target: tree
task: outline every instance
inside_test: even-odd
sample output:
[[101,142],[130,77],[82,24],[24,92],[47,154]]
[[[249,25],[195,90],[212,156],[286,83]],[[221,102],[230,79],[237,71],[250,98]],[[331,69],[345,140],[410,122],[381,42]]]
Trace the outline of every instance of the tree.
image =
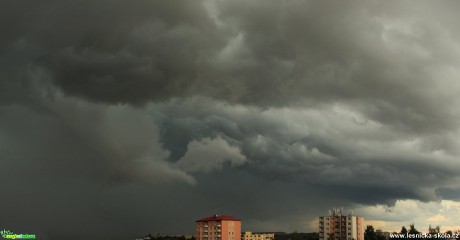
[[[406,226],[402,226],[401,231],[398,233],[403,235],[406,236],[407,232],[408,232],[406,228],[404,227]],[[395,239],[405,239],[405,237],[395,237],[397,238],[392,238]]]
[[335,240],[335,234],[333,233],[329,233],[329,235],[328,240]]
[[275,233],[275,240],[319,240],[319,234],[318,232],[308,233],[302,233],[295,232],[291,233]]
[[440,227],[439,225],[434,228],[431,227],[431,225],[429,225],[428,233],[432,234],[436,234],[440,233]]
[[377,240],[385,240],[387,239],[382,230],[376,230]]
[[417,236],[421,234],[421,232],[419,232],[415,227],[413,223],[412,225],[411,223],[410,228],[408,232],[409,235],[410,233],[410,238],[413,239],[422,239],[422,237],[421,236]]
[[410,228],[408,233],[411,234],[420,234],[420,233],[415,227],[413,223],[412,225],[411,223]]
[[364,233],[364,240],[377,240],[377,236],[373,226],[371,225],[367,225],[366,229]]
[[406,235],[408,231],[407,230],[405,227],[406,226],[402,226],[401,232],[399,233]]

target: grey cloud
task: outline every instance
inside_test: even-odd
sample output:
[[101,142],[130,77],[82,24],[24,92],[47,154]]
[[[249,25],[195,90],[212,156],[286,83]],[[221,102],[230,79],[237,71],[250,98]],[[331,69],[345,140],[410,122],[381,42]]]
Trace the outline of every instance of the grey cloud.
[[[425,147],[423,143],[429,136],[421,137],[417,134],[411,135],[404,134],[380,124],[346,107],[338,105],[334,107],[304,110],[271,108],[263,111],[238,105],[227,105],[223,103],[210,102],[205,99],[190,99],[185,102],[176,102],[149,106],[163,113],[163,123],[159,123],[164,130],[163,139],[174,137],[184,140],[167,141],[166,148],[172,143],[176,145],[181,142],[194,141],[193,133],[181,136],[168,134],[175,129],[206,129],[208,136],[221,136],[241,146],[242,153],[248,157],[249,162],[242,168],[251,173],[269,179],[279,179],[285,181],[298,181],[320,186],[343,188],[353,187],[357,191],[349,190],[347,196],[356,201],[360,198],[352,197],[359,192],[367,192],[374,188],[376,197],[367,199],[371,204],[392,202],[400,198],[410,198],[424,200],[436,200],[439,196],[435,193],[440,186],[455,186],[458,170],[456,158],[448,154],[442,154]],[[164,115],[176,122],[170,126]],[[192,122],[199,123],[198,128],[196,124],[188,125]],[[183,122],[179,119],[189,119]],[[209,159],[208,164],[213,163]]]
[[[0,42],[0,168],[11,170],[1,176],[2,203],[12,208],[2,214],[10,221],[0,220],[2,226],[37,226],[35,230],[50,239],[69,239],[76,236],[72,226],[79,225],[86,229],[82,236],[111,233],[124,238],[143,231],[193,232],[193,219],[217,212],[233,214],[247,220],[248,228],[266,228],[262,230],[307,230],[307,223],[332,206],[362,204],[393,204],[399,199],[437,200],[441,198],[458,200],[459,112],[456,107],[458,103],[458,3],[434,4],[428,1],[368,2],[343,3],[336,1],[133,1],[97,1],[0,1],[2,36]],[[27,210],[33,214],[32,218],[24,219],[15,214]],[[221,148],[229,155],[223,159],[215,153]],[[207,171],[198,171],[192,164],[209,167]],[[170,212],[184,213],[179,221]],[[278,224],[281,229],[267,229]]]
[[169,157],[169,152],[163,149],[161,145],[158,141],[159,131],[152,118],[141,111],[127,106],[110,106],[94,104],[76,99],[69,99],[61,98],[49,103],[47,107],[66,123],[71,130],[78,134],[82,141],[83,141],[98,151],[108,161],[109,167],[113,169],[115,175],[119,174],[135,178],[139,177],[143,180],[154,183],[158,182],[169,181],[168,179],[184,181],[192,184],[196,181],[190,176],[185,173],[173,168],[165,160]]
[[[78,16],[84,27],[80,29],[82,37],[75,38],[64,47],[55,51],[50,51],[35,61],[36,65],[48,70],[53,83],[60,87],[67,94],[86,98],[97,102],[142,104],[151,100],[161,100],[176,95],[186,95],[193,90],[200,73],[204,68],[209,56],[213,54],[213,46],[218,45],[222,41],[213,29],[215,28],[200,3],[182,2],[178,3],[142,1],[134,4],[127,4],[121,1],[107,1],[96,3],[83,2],[81,8],[71,9],[63,8],[64,12],[69,11]],[[63,25],[66,23],[52,22],[53,25]]]
[[[63,97],[58,94],[52,100],[44,98],[35,106],[8,105],[0,107],[1,114],[0,123],[0,166],[4,170],[0,178],[2,191],[1,204],[10,207],[0,222],[1,227],[36,233],[44,239],[78,239],[78,237],[123,239],[136,237],[141,231],[135,225],[123,223],[122,218],[118,218],[119,212],[112,212],[109,203],[102,198],[106,190],[132,182],[166,186],[176,183],[192,186],[196,183],[195,178],[176,168],[166,161],[169,154],[158,141],[159,133],[153,119],[138,109],[127,106],[110,106],[92,103],[74,98]],[[77,233],[74,225],[79,225],[83,229]]]
[[[445,107],[444,102],[456,102],[457,85],[455,79],[456,73],[448,70],[458,62],[453,54],[458,37],[449,18],[440,18],[435,21],[427,21],[424,14],[431,8],[423,4],[413,8],[405,2],[399,4],[363,3],[346,4],[329,1],[322,2],[298,1],[283,3],[272,1],[265,2],[224,1],[213,4],[211,17],[206,4],[185,2],[175,5],[160,3],[141,2],[128,6],[120,2],[112,3],[99,24],[99,14],[104,3],[92,5],[85,2],[84,6],[91,10],[86,19],[82,19],[88,26],[78,29],[86,35],[63,49],[45,55],[36,63],[49,71],[53,82],[68,94],[87,98],[95,102],[144,104],[149,101],[167,100],[176,97],[203,95],[231,102],[252,104],[264,107],[297,105],[306,106],[331,103],[341,101],[355,107],[370,118],[404,131],[443,134],[457,128],[457,112]],[[440,78],[445,79],[446,84],[438,82]],[[446,50],[446,46],[452,46],[453,51]],[[94,25],[89,25],[90,20],[97,21]],[[119,19],[128,19],[123,24]]]
[[220,170],[227,165],[233,167],[241,165],[245,163],[247,159],[241,152],[239,149],[228,144],[224,139],[218,137],[214,139],[207,138],[196,141],[191,141],[187,147],[187,151],[183,157],[176,162],[175,166],[187,172],[209,172],[215,170]]
[[[83,143],[59,120],[47,114],[32,111],[26,108],[18,106],[1,107],[2,116],[0,120],[0,163],[2,171],[0,178],[2,193],[0,200],[3,206],[7,206],[8,210],[3,213],[3,217],[0,223],[4,228],[17,229],[22,227],[24,232],[35,232],[46,239],[53,234],[69,234],[69,222],[88,227],[87,231],[97,232],[98,230],[91,225],[99,225],[100,229],[109,229],[114,227],[114,223],[101,212],[96,202],[92,200],[104,185],[106,169],[98,153]],[[102,219],[108,219],[102,224],[96,224]]]

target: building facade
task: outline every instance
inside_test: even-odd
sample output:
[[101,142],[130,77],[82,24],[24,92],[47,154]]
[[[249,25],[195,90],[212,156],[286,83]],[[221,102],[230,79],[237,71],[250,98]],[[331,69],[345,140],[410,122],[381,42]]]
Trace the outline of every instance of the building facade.
[[323,216],[319,217],[319,240],[364,240],[363,222],[363,218],[358,216],[354,216],[352,212],[348,214],[344,214],[343,209],[336,209],[330,210],[328,216]]
[[260,233],[244,232],[242,235],[242,240],[274,240],[275,234],[273,233]]
[[241,220],[231,216],[225,215],[214,215],[196,221],[196,240],[241,240]]

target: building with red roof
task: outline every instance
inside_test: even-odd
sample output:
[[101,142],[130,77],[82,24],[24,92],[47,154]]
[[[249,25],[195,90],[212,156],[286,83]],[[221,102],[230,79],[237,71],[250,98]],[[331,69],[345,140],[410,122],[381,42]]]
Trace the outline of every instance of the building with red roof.
[[203,218],[196,221],[196,240],[241,240],[241,220],[231,216],[225,215],[214,215],[207,217]]

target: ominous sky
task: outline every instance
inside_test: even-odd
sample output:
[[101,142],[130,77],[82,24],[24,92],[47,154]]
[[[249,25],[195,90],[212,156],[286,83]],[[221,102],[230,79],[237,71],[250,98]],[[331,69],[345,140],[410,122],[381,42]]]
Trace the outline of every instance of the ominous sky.
[[430,225],[441,225],[441,231],[460,229],[460,32],[460,1],[415,1],[199,0],[190,1],[124,0],[0,0],[0,203],[1,209],[0,228],[20,233],[35,233],[41,239],[132,239],[146,233],[168,233],[193,234],[195,220],[216,213],[227,214],[243,219],[243,231],[317,231],[317,216],[326,214],[329,208],[342,206],[364,217],[366,222],[384,230],[395,230],[413,223],[422,231]]

